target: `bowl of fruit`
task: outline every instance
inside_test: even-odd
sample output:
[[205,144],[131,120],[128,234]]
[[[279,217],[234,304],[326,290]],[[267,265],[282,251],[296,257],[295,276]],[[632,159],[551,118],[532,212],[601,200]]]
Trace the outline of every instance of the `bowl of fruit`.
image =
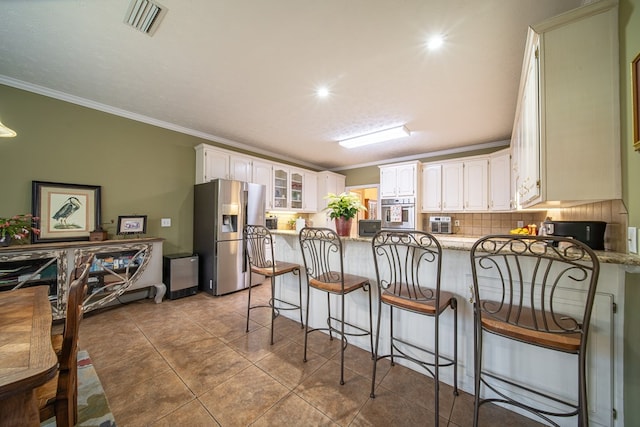
[[528,225],[510,230],[509,234],[526,235],[531,235],[536,236],[537,234],[537,228],[536,224],[530,224]]

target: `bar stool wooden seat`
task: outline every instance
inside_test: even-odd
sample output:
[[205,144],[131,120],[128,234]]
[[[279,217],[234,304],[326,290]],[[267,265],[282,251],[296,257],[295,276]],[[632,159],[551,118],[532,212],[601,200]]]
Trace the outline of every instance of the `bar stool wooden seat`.
[[[307,351],[308,335],[315,331],[328,331],[331,341],[334,333],[340,336],[342,341],[341,350],[341,365],[340,384],[344,385],[344,352],[348,344],[347,336],[369,336],[371,348],[373,350],[372,321],[372,304],[369,279],[361,276],[344,273],[342,241],[335,231],[328,228],[319,228],[307,227],[300,231],[299,238],[307,279],[307,293],[306,324],[303,362],[307,362]],[[369,324],[368,329],[345,321],[345,295],[361,289],[367,293],[369,298]],[[327,327],[315,328],[309,328],[309,310],[311,295],[311,288],[327,293]],[[331,305],[331,295],[336,296],[340,304],[340,313],[339,317],[332,314]]]
[[[372,238],[372,247],[379,290],[375,353],[371,391],[370,397],[375,398],[375,384],[377,361],[389,357],[393,367],[395,358],[408,360],[420,366],[434,378],[435,425],[439,425],[439,372],[441,367],[453,367],[454,395],[458,395],[457,380],[457,300],[454,294],[440,290],[442,249],[436,238],[429,233],[418,231],[382,230]],[[394,328],[394,309],[403,310],[434,318],[433,332],[434,342],[434,349],[428,349],[425,344],[416,344],[396,335]],[[449,358],[440,353],[440,316],[448,309],[453,310],[453,357]],[[389,307],[390,341],[390,354],[379,355],[380,328],[383,304]]]
[[[560,425],[550,417],[577,417],[578,426],[588,426],[586,373],[587,341],[591,315],[599,273],[599,262],[593,251],[586,245],[576,240],[551,236],[496,235],[483,237],[475,243],[470,251],[474,294],[474,353],[475,387],[474,426],[478,426],[480,406],[489,401],[512,405],[533,414],[551,425]],[[575,402],[557,396],[533,386],[497,374],[483,365],[483,337],[487,332],[526,346],[533,346],[553,351],[575,355],[578,369],[567,376],[567,381],[577,380],[578,395]],[[510,388],[524,391],[519,395],[532,394],[538,398],[525,401],[512,392],[505,392]],[[551,366],[528,366],[529,369],[549,370]],[[488,395],[483,397],[482,385]]]
[[[298,264],[275,260],[272,235],[266,227],[261,225],[245,225],[243,236],[246,259],[251,271],[248,293],[247,316],[246,332],[249,332],[249,325],[250,311],[255,308],[266,307],[271,308],[271,332],[270,343],[274,344],[274,327],[273,323],[275,319],[279,314],[280,310],[300,310],[301,329],[304,327],[302,312],[302,289],[300,271],[300,265]],[[298,295],[299,299],[298,303],[292,303],[276,297],[275,288],[276,277],[290,273],[298,276],[298,280],[299,290]],[[251,305],[251,300],[252,278],[253,274],[257,274],[265,276],[269,278],[271,283],[271,296],[268,304]]]

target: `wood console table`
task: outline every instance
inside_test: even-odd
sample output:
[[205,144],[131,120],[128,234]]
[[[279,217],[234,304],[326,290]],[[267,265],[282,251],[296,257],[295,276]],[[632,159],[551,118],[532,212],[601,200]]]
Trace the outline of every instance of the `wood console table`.
[[35,397],[34,389],[54,377],[57,368],[58,360],[51,343],[51,329],[52,313],[47,294],[47,287],[37,286],[6,292],[0,292],[0,426],[40,426],[37,401]]
[[163,238],[131,238],[96,242],[88,241],[17,245],[0,248],[0,291],[25,288],[36,285],[48,285],[49,295],[54,319],[63,319],[66,314],[67,288],[73,267],[79,258],[93,253],[95,259],[90,271],[89,280],[89,292],[84,304],[85,311],[89,311],[109,304],[126,292],[153,287],[155,302],[161,303],[167,288],[162,282],[162,251]]

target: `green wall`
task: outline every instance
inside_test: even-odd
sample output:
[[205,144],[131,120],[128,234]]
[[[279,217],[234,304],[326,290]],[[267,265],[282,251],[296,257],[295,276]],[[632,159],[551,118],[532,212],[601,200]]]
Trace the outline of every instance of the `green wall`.
[[[621,0],[619,4],[620,10],[619,17],[620,51],[621,140],[623,195],[623,199],[628,210],[630,226],[640,227],[640,192],[636,186],[640,181],[640,152],[633,151],[633,137],[630,63],[640,52],[640,0]],[[640,408],[638,401],[640,392],[640,274],[626,274],[625,303],[625,329],[624,333],[625,345],[624,357],[625,361],[624,386],[625,425],[640,425]]]
[[[0,138],[0,191],[2,199],[0,206],[0,217],[31,211],[31,180],[96,185],[102,186],[102,220],[108,233],[113,234],[118,216],[134,214],[148,215],[147,235],[165,238],[164,253],[192,251],[193,186],[195,177],[195,145],[208,141],[21,90],[0,85],[0,120],[19,133],[16,138]],[[159,220],[164,217],[172,218],[172,227],[161,228]]]

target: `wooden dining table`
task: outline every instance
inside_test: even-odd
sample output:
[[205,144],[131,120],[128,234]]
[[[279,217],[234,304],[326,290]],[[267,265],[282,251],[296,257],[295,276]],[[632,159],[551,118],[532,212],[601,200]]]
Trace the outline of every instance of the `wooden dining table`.
[[9,291],[0,292],[0,426],[40,426],[38,404],[35,394],[35,389],[55,376],[58,361],[51,342],[52,309],[48,297],[48,286],[36,286]]

